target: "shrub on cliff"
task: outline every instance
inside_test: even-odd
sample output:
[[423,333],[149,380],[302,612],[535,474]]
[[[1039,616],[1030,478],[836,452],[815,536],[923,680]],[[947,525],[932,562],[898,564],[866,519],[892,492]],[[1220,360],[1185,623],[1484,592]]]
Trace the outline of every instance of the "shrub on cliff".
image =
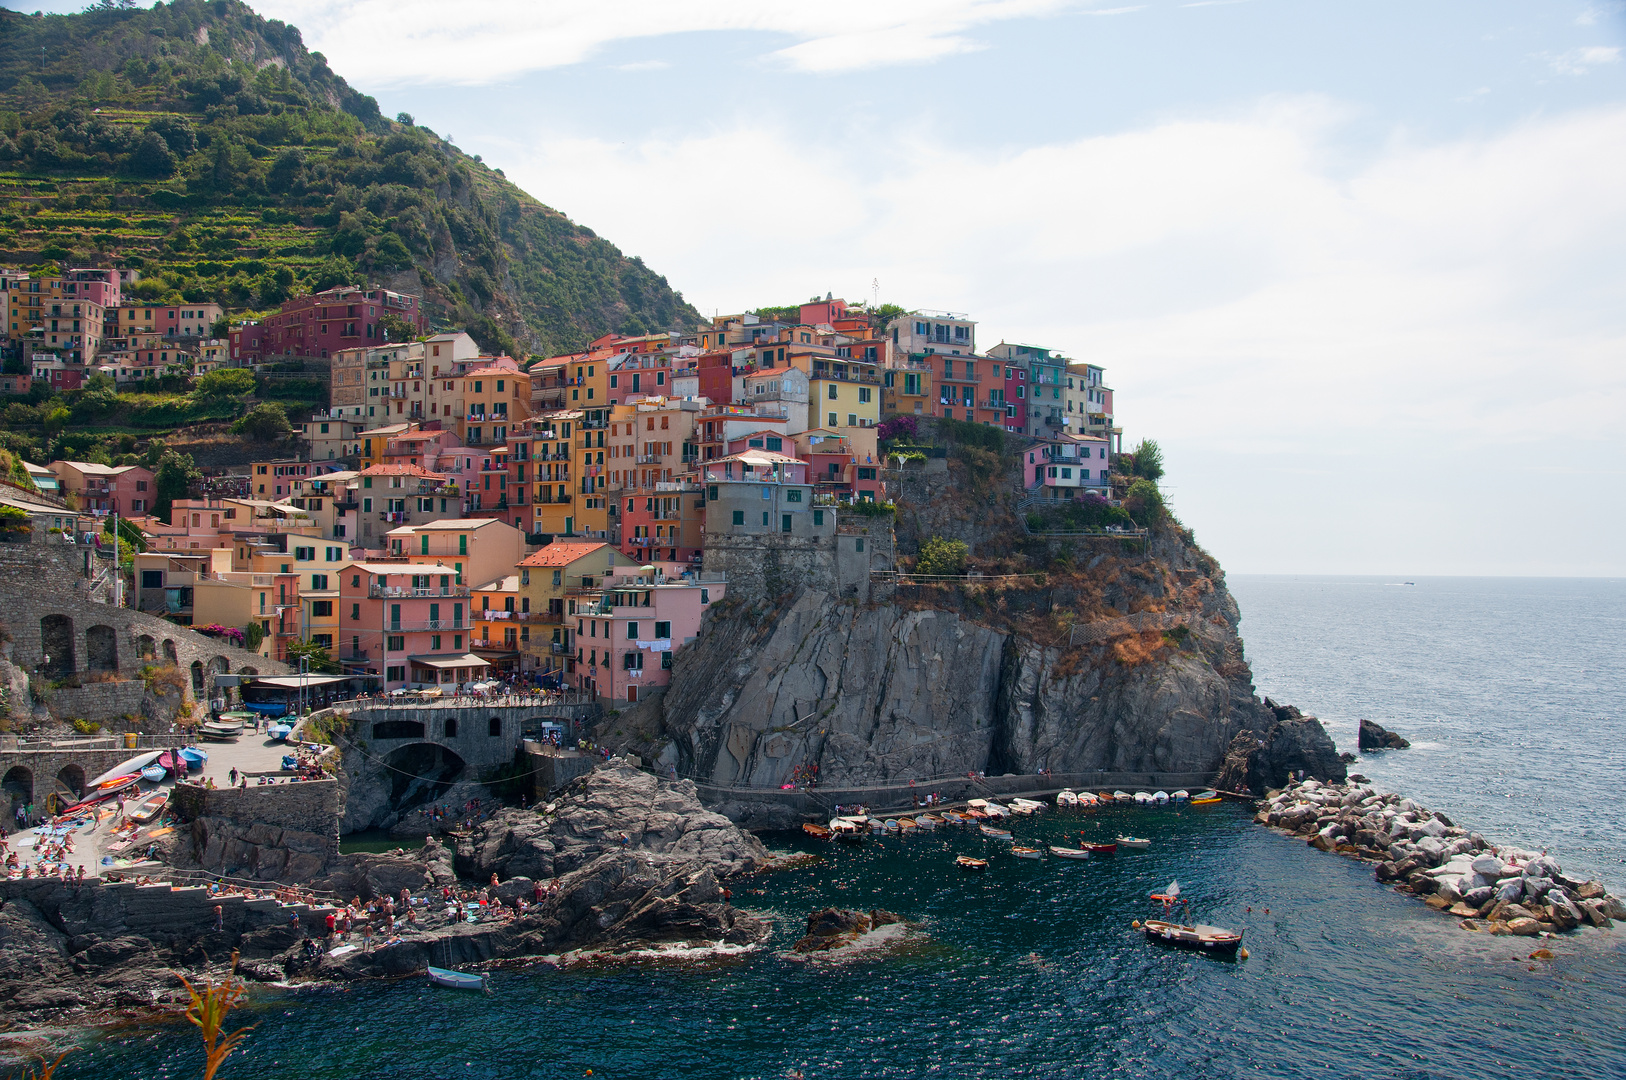
[[956,576],[963,574],[968,551],[967,545],[961,541],[934,536],[922,543],[914,569],[916,574],[929,575]]
[[1142,478],[1134,481],[1129,488],[1123,503],[1123,508],[1139,526],[1149,528],[1161,523],[1167,517],[1167,510],[1160,491],[1154,481]]
[[1161,479],[1164,474],[1163,456],[1159,444],[1153,439],[1143,439],[1132,453],[1132,462],[1130,466],[1130,475],[1155,482]]

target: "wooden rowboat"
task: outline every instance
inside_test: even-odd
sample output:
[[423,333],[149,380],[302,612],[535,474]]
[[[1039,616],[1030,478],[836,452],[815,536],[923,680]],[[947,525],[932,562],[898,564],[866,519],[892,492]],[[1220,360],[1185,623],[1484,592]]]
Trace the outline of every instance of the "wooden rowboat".
[[1042,853],[1040,849],[1021,846],[1013,846],[1011,852],[1015,857],[1020,858],[1037,860],[1042,859]]
[[936,813],[929,813],[918,816],[915,820],[918,826],[924,829],[934,829],[947,823],[944,817]]
[[1189,804],[1194,806],[1201,805],[1208,805],[1221,802],[1221,797],[1217,795],[1199,796],[1191,799]]
[[829,839],[831,835],[830,829],[825,826],[812,823],[804,823],[802,827],[804,832],[818,839]]
[[488,990],[487,975],[474,975],[431,966],[426,969],[431,984],[454,989],[479,990]]
[[162,781],[167,774],[167,769],[161,765],[155,764],[148,766],[141,771],[141,777],[151,783],[158,783]]
[[1117,845],[1121,847],[1133,849],[1145,849],[1149,847],[1150,842],[1148,839],[1124,836],[1120,835],[1117,839]]
[[1242,941],[1243,932],[1202,924],[1182,925],[1161,920],[1146,920],[1143,929],[1148,939],[1157,943],[1217,955],[1235,955]]
[[144,824],[153,820],[161,813],[167,801],[167,793],[159,791],[152,794],[127,811],[126,815],[128,819],[139,824]]
[[983,835],[989,838],[998,840],[1009,841],[1013,840],[1013,835],[1010,831],[999,829],[986,825],[980,825],[979,830]]
[[970,872],[984,872],[988,865],[988,860],[975,858],[969,856],[961,855],[956,858],[955,865],[961,869]]
[[1050,850],[1053,856],[1064,859],[1081,860],[1089,858],[1090,852],[1081,849],[1071,848],[1051,845]]

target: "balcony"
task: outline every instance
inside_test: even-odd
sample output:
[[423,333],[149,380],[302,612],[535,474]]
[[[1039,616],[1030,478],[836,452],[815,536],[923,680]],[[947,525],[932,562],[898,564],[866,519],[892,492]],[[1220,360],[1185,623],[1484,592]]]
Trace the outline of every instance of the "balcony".
[[643,455],[636,458],[636,464],[641,465],[647,465],[660,464],[664,459],[664,455]]
[[987,410],[996,410],[1002,412],[1006,409],[1007,403],[1002,400],[985,400],[977,402],[977,408]]
[[432,631],[459,631],[472,628],[459,619],[438,619],[432,620],[389,622],[387,628],[389,633],[398,633]]
[[568,492],[564,494],[550,494],[536,499],[533,505],[568,504],[572,502],[573,498],[572,494]]
[[983,381],[982,376],[973,374],[974,375],[942,375],[938,376],[939,382],[951,382],[958,383],[979,384]]
[[419,598],[466,597],[472,593],[469,585],[451,585],[442,587],[417,588],[405,586],[385,586],[371,585],[368,590],[368,598],[408,599]]
[[[861,383],[878,386],[881,380],[877,374],[857,373],[849,370],[838,372],[831,369],[816,366],[811,377],[816,380],[820,379]],[[763,395],[768,398],[775,395]],[[798,398],[786,400],[802,400]]]

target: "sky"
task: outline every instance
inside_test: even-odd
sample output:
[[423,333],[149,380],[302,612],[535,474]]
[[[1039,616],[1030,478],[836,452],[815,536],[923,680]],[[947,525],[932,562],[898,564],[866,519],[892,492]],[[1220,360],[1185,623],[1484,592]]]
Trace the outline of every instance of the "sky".
[[1154,437],[1164,450],[1170,504],[1231,572],[1620,576],[1626,563],[1626,3],[1493,0],[823,0],[462,0],[260,0],[261,13],[290,22],[355,86],[483,158],[532,194],[646,261],[707,315],[832,294],[970,314],[983,347],[1005,340],[1040,344],[1106,367],[1126,443]]

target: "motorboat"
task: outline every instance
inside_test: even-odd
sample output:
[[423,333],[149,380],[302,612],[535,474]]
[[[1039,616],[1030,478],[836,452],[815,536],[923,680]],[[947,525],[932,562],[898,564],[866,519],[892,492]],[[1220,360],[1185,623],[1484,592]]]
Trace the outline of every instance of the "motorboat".
[[867,832],[867,819],[862,828],[856,819],[842,817],[831,819],[828,827],[830,833],[836,840],[851,843],[861,843],[864,839]]
[[1095,854],[1115,854],[1118,846],[1116,843],[1097,843],[1083,842],[1079,845],[1082,849]]
[[1112,793],[1112,799],[1115,800],[1129,801],[1133,798],[1129,793],[1119,790],[1117,790]]
[[1001,804],[990,802],[983,809],[990,819],[1001,819],[1009,816],[1011,812],[1010,808]]
[[1152,794],[1152,798],[1153,802],[1159,805],[1167,804],[1170,800],[1169,794],[1164,791],[1158,791]]
[[488,977],[483,974],[476,975],[431,966],[426,969],[431,985],[454,989],[475,990],[488,991]]
[[243,722],[239,720],[228,720],[224,719],[208,721],[199,726],[199,735],[206,740],[221,741],[234,740],[241,735],[244,728]]
[[831,838],[831,830],[827,826],[814,823],[804,823],[802,827],[803,831],[814,838],[827,840]]
[[1143,930],[1149,940],[1165,945],[1217,955],[1235,955],[1242,942],[1243,932],[1201,924],[1183,925],[1163,920],[1151,919],[1144,923]]
[[1038,801],[1020,798],[1012,798],[1009,808],[1014,812],[1020,814],[1033,814],[1041,812],[1045,809],[1045,804]]
[[1134,802],[1138,805],[1142,806],[1151,805],[1154,801],[1153,797],[1150,793],[1143,791],[1134,793],[1132,797]]
[[1051,854],[1059,858],[1074,860],[1083,860],[1089,858],[1091,852],[1081,849],[1052,845],[1050,848]]
[[1149,839],[1140,838],[1121,835],[1117,837],[1117,846],[1130,849],[1145,849],[1149,847],[1150,843]]
[[164,779],[168,771],[164,766],[155,763],[142,769],[140,774],[143,779],[151,783],[159,783]]
[[1013,835],[1010,831],[997,828],[987,825],[980,825],[979,830],[983,836],[993,839],[1005,841],[1012,841]]
[[1056,795],[1056,805],[1060,808],[1071,808],[1076,807],[1079,803],[1079,796],[1070,790],[1064,790]]
[[963,813],[946,809],[939,814],[946,824],[957,825],[962,825],[968,822],[969,818]]
[[955,858],[955,865],[961,869],[970,872],[984,872],[988,865],[988,860],[962,855]]
[[162,811],[168,799],[167,793],[161,791],[152,793],[126,812],[126,817],[130,820],[139,824],[145,824],[155,819]]
[[1018,858],[1037,860],[1042,859],[1042,851],[1036,848],[1021,846],[1013,846],[1011,850],[1012,855]]
[[1102,797],[1090,792],[1079,792],[1077,798],[1080,808],[1093,808],[1102,801]]

